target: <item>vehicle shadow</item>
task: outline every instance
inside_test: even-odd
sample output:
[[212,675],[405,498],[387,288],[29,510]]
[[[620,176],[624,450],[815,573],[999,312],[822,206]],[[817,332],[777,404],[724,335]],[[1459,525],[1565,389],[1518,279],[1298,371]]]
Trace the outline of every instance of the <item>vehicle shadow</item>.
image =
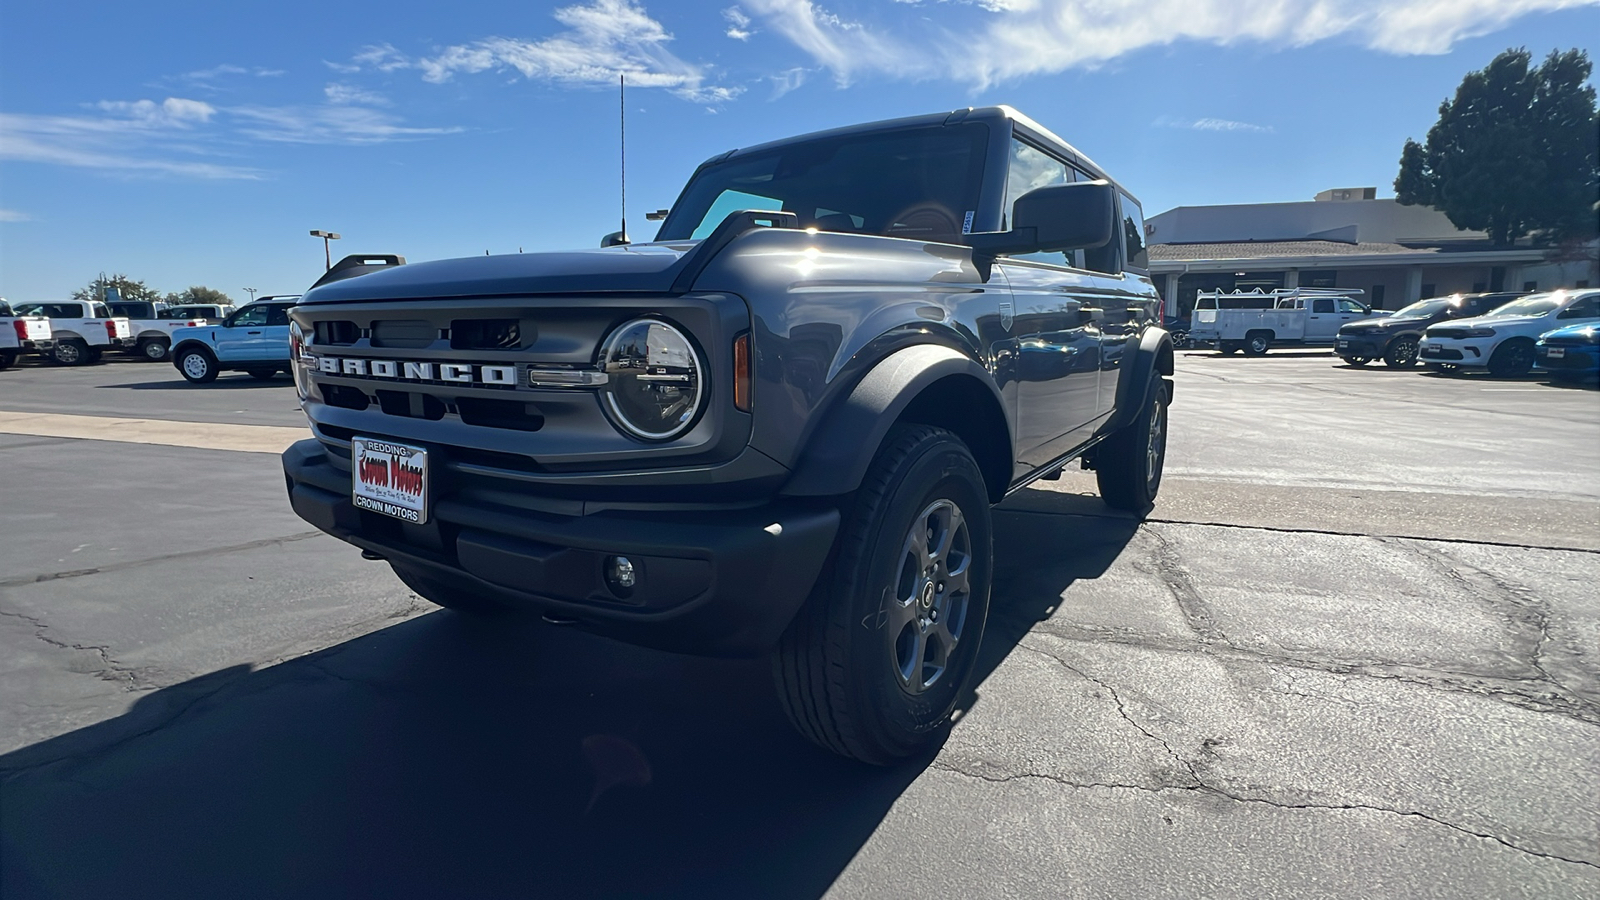
[[[816,898],[826,892],[933,755],[888,768],[865,767],[814,748],[795,735],[779,712],[765,660],[705,660],[649,651],[524,619],[483,621],[440,610],[257,672],[238,666],[142,695],[124,715],[0,756],[0,896],[237,897],[263,896]],[[1032,624],[1050,615],[1067,584],[1103,573],[1134,533],[1134,521],[1107,517],[1097,498],[1062,495],[1056,513],[1002,511],[997,514],[998,582],[979,678],[999,666]],[[982,702],[982,684],[962,699],[963,709]]]
[[115,389],[143,391],[192,390],[240,390],[274,388],[293,388],[293,380],[287,376],[281,376],[268,380],[259,380],[246,375],[235,377],[223,376],[208,384],[200,385],[192,384],[174,373],[174,380],[117,384],[104,384],[94,386],[103,389]]

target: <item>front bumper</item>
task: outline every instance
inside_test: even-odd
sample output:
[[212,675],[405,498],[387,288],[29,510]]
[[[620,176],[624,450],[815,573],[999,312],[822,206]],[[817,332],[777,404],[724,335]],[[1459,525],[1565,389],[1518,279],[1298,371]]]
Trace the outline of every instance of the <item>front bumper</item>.
[[1339,334],[1336,338],[1334,346],[1335,354],[1342,358],[1359,358],[1376,359],[1382,357],[1386,349],[1386,338],[1382,335],[1355,335]]
[[[1565,345],[1554,348],[1542,345],[1536,347],[1536,368],[1551,373],[1575,375],[1600,371],[1600,348],[1592,345],[1584,346],[1573,346]],[[1551,349],[1559,349],[1560,355],[1554,357],[1550,356]]]
[[[417,526],[354,507],[351,501],[351,474],[314,439],[295,443],[282,455],[290,501],[296,513],[325,532],[455,587],[518,608],[573,619],[591,631],[636,644],[698,655],[743,656],[760,654],[773,647],[811,590],[828,555],[840,520],[836,506],[801,501],[714,510],[635,510],[564,516],[530,509],[512,492],[469,503],[446,494],[436,499],[428,523]],[[629,597],[619,597],[607,586],[603,572],[608,556],[627,556],[639,579]]]
[[1475,339],[1445,339],[1424,337],[1420,343],[1418,360],[1426,366],[1451,365],[1466,368],[1487,366],[1495,345],[1495,338]]

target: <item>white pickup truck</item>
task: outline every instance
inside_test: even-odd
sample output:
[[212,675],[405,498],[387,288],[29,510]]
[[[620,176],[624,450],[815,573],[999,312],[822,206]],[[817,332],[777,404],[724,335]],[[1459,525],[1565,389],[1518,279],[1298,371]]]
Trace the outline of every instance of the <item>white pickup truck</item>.
[[1328,346],[1334,344],[1339,328],[1350,321],[1388,314],[1375,311],[1355,298],[1365,293],[1358,289],[1289,288],[1270,291],[1201,292],[1197,296],[1189,334],[1192,342],[1211,345],[1225,355],[1244,350],[1246,355],[1263,356],[1272,346]]
[[23,353],[49,353],[54,343],[49,319],[39,316],[17,316],[5,300],[0,299],[0,369],[9,368]]
[[206,324],[206,319],[203,315],[186,318],[172,318],[167,315],[170,311],[166,304],[146,301],[123,301],[110,301],[106,304],[113,315],[129,319],[131,330],[136,342],[135,353],[151,361],[162,361],[169,357],[172,333],[178,329]]
[[137,345],[127,318],[114,317],[104,302],[68,300],[62,301],[16,303],[13,308],[19,314],[45,317],[49,319],[55,343],[50,356],[57,363],[71,366],[91,364],[99,360],[103,351],[131,350]]

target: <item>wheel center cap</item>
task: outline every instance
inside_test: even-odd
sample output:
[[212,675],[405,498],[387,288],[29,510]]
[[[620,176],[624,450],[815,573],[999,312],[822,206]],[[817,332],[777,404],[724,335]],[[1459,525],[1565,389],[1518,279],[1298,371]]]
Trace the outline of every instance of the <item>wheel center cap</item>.
[[935,593],[935,585],[931,580],[925,583],[921,594],[920,603],[923,609],[931,609],[934,601]]

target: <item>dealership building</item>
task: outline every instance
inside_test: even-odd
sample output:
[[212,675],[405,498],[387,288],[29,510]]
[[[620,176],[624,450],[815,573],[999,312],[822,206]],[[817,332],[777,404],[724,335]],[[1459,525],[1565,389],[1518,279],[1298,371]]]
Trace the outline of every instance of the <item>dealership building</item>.
[[1499,290],[1542,290],[1598,284],[1594,243],[1587,248],[1587,258],[1552,262],[1550,249],[1519,244],[1495,249],[1484,233],[1458,230],[1443,213],[1428,207],[1402,205],[1392,198],[1377,199],[1375,187],[1326,190],[1307,202],[1178,207],[1150,218],[1146,224],[1151,274],[1164,299],[1168,315],[1187,316],[1198,292],[1307,287],[1361,288],[1364,301],[1379,309],[1397,309],[1415,300],[1454,293]]

